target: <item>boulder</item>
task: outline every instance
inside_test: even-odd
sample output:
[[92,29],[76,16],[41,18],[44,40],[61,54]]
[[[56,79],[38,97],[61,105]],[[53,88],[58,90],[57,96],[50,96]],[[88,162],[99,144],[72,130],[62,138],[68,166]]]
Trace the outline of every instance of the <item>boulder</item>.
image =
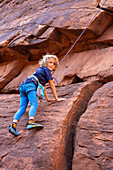
[[[58,68],[54,74],[54,76],[58,79],[59,83],[59,85],[64,85],[76,82],[87,81],[91,80],[96,81],[106,82],[111,81],[113,80],[113,70],[112,65],[113,61],[112,53],[113,55],[113,48],[111,47],[109,48],[107,48],[99,50],[94,50],[71,54],[67,56]],[[61,76],[58,76],[59,75]]]
[[26,60],[20,59],[16,59],[18,60],[14,60],[11,62],[1,63],[0,66],[1,70],[0,68],[0,90],[11,81],[14,77],[18,76],[18,75],[26,64],[27,64],[28,61]]
[[[0,11],[2,14],[0,22],[0,44],[1,60],[2,62],[11,60],[16,58],[9,53],[17,53],[16,57],[23,55],[31,60],[37,60],[44,54],[48,52],[49,53],[59,54],[62,50],[67,49],[71,46],[78,37],[85,27],[89,24],[89,27],[87,29],[84,33],[79,41],[80,41],[79,47],[76,45],[75,52],[86,50],[85,41],[89,39],[94,39],[98,36],[102,35],[105,31],[112,23],[112,15],[105,12],[99,11],[94,5],[96,0],[90,1],[91,0],[83,1],[58,1],[60,0],[50,2],[48,1],[39,1],[38,4],[36,0],[32,1],[17,1],[19,0],[13,1],[5,0],[0,2]],[[108,6],[111,6],[111,1],[105,4]],[[93,21],[90,25],[89,23],[92,20]],[[95,15],[98,10],[97,16]],[[9,59],[7,56],[8,53]],[[85,50],[84,48],[85,45]]]
[[27,62],[25,66],[19,75],[14,78],[2,89],[2,93],[17,93],[18,92],[18,88],[19,86],[22,82],[23,81],[28,77],[34,73],[37,69],[39,66],[37,62],[38,61],[33,61],[35,62],[29,62],[27,65]]

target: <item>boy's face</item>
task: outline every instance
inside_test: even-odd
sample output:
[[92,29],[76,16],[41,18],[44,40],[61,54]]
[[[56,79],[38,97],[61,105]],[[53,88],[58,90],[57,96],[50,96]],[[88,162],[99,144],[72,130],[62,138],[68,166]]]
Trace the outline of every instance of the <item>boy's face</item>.
[[55,59],[54,58],[50,58],[48,62],[47,63],[47,68],[51,69],[49,70],[52,71],[55,69]]

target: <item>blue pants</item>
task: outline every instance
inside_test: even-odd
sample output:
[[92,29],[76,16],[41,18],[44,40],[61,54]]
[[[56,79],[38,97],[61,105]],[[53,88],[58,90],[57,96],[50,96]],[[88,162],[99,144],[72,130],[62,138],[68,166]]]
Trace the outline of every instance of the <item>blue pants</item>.
[[28,103],[29,101],[30,105],[29,116],[33,116],[35,117],[36,112],[38,105],[36,93],[36,86],[33,82],[29,82],[31,83],[24,84],[19,87],[20,95],[20,105],[19,109],[14,116],[14,119],[17,119],[19,121],[22,115],[25,113]]

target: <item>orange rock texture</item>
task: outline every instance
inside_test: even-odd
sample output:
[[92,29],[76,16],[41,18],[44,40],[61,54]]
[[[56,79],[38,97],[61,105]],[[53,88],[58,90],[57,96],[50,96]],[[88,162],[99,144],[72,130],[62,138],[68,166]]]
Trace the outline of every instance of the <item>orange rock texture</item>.
[[[0,125],[0,169],[21,170],[19,169],[46,170],[113,170],[113,113],[113,89],[113,4],[112,0],[107,1],[105,0],[98,1],[94,0],[50,0],[1,0],[0,3],[0,64]],[[35,71],[39,67],[38,62],[41,57],[46,53],[55,54],[57,55],[61,63],[58,68],[54,73],[54,77],[56,77],[59,83],[57,87],[58,96],[67,98],[60,102],[48,102],[44,99],[39,105],[36,116],[36,121],[44,125],[44,129],[39,131],[26,131],[26,124],[28,121],[28,114],[29,106],[18,125],[18,129],[21,134],[19,137],[14,137],[8,132],[8,128],[12,121],[13,117],[19,106],[19,96],[18,87],[21,82]],[[83,34],[69,53],[64,59],[64,57],[69,50],[83,31]],[[50,97],[52,97],[49,85],[47,90]],[[98,8],[98,3],[102,8]]]

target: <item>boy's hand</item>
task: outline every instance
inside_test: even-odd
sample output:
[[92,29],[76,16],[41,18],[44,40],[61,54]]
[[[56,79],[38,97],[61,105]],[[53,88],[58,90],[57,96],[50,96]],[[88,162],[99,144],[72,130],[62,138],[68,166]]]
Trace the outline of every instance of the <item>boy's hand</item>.
[[59,98],[57,99],[49,99],[47,100],[48,102],[59,101],[57,102],[62,101],[67,99],[65,98]]
[[57,101],[54,99],[49,99],[46,101],[50,102]]
[[55,101],[61,101],[66,100],[66,98],[59,98]]

